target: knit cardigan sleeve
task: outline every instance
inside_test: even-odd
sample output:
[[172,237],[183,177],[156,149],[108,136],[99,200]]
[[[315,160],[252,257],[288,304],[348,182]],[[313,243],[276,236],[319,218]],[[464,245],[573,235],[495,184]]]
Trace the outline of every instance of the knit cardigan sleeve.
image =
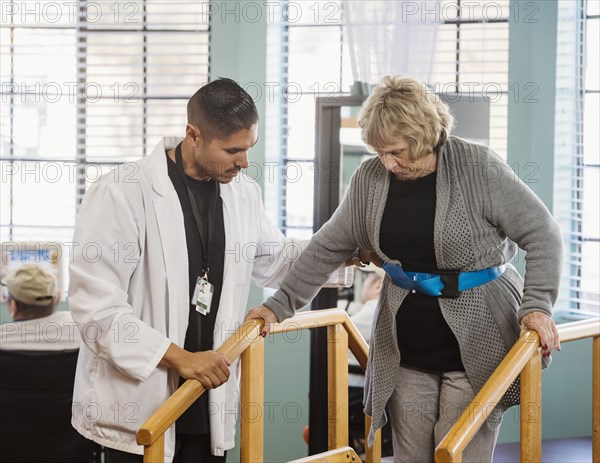
[[541,311],[551,315],[553,306],[557,298],[562,266],[563,244],[560,229],[550,213],[543,203],[503,160],[490,150],[484,156],[482,177],[486,180],[488,197],[487,219],[510,239],[526,252],[523,296],[518,312],[519,323],[523,316],[535,311]]
[[315,296],[328,279],[330,274],[340,266],[358,247],[353,232],[352,212],[359,194],[359,178],[363,169],[359,168],[353,176],[346,194],[341,203],[332,216],[312,238],[298,260],[292,267],[280,285],[280,289],[263,303],[274,312],[279,322],[294,315],[295,311],[307,305]]

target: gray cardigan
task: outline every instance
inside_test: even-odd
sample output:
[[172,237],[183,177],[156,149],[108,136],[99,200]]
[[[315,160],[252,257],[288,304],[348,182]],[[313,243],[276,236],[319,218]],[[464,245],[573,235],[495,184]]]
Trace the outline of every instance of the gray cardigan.
[[[563,245],[559,228],[542,202],[490,148],[451,136],[439,151],[434,230],[434,246],[439,269],[477,270],[507,264],[507,269],[501,277],[482,286],[465,291],[457,299],[439,298],[442,314],[458,341],[464,368],[476,394],[517,339],[520,331],[519,320],[532,311],[540,311],[550,314],[557,297],[560,277]],[[365,161],[354,174],[345,197],[329,221],[316,233],[275,294],[264,303],[275,312],[279,321],[294,315],[294,311],[306,305],[313,298],[332,272],[358,247],[375,250],[384,262],[398,263],[382,253],[379,242],[380,228],[391,176],[376,157]],[[386,275],[375,316],[366,375],[365,398],[365,412],[373,417],[369,443],[374,441],[374,431],[386,424],[385,407],[395,387],[399,370],[400,354],[397,342],[395,315],[408,291],[396,286]],[[488,424],[492,429],[499,425],[503,411],[519,402],[518,385],[516,381],[488,417]],[[526,269],[524,282],[510,262],[516,255],[517,245],[526,251]]]

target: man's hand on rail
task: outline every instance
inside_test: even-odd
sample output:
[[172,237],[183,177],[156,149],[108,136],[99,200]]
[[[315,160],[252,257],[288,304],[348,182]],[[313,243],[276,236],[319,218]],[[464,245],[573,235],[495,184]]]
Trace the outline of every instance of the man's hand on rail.
[[183,379],[196,379],[203,385],[206,390],[218,387],[228,380],[230,373],[228,366],[232,364],[224,354],[210,350],[201,352],[189,352],[172,343],[163,357],[159,365],[175,369]]
[[264,338],[269,332],[272,324],[277,323],[277,319],[274,313],[271,309],[263,305],[249,310],[245,318],[245,321],[252,319],[260,319],[264,320],[264,325],[263,330],[261,334]]
[[542,355],[546,357],[550,356],[552,349],[555,348],[559,351],[561,351],[559,335],[554,321],[550,316],[543,312],[531,312],[523,317],[521,321],[521,332],[528,330],[532,330],[538,333],[542,350]]

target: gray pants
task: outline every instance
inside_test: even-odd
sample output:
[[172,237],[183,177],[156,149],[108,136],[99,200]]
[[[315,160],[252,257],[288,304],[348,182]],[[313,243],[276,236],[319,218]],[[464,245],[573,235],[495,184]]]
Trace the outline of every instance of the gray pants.
[[[398,383],[388,403],[393,433],[394,463],[429,463],[434,461],[434,450],[474,397],[474,393],[465,373],[460,371],[441,373],[432,373],[401,366]],[[499,428],[492,432],[485,423],[463,452],[463,463],[491,463]]]

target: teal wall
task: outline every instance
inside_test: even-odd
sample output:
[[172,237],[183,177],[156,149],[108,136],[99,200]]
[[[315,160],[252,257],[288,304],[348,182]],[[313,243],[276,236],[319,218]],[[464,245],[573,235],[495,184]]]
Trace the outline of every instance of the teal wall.
[[[526,1],[512,1],[509,23],[509,91],[508,120],[508,150],[507,161],[528,186],[538,195],[551,211],[553,205],[555,88],[557,4],[556,0]],[[521,252],[515,262],[517,268],[523,275],[524,267],[523,255]],[[538,5],[535,9],[531,5]]]
[[[554,151],[556,46],[557,2],[554,0],[528,1],[511,1],[511,11],[521,11],[520,15],[511,14],[509,26],[509,95],[508,118],[508,162],[552,211],[554,163],[553,159]],[[533,11],[537,12],[527,18],[525,13]],[[538,5],[537,9],[531,9],[533,4]]]
[[[572,437],[591,436],[592,422],[592,413],[591,409],[592,397],[592,344],[591,339],[587,339],[563,344],[561,352],[554,353],[552,362],[549,368],[544,371],[542,377],[542,431],[543,439],[550,439]],[[505,413],[501,427],[498,442],[519,442],[519,407],[513,407]]]

